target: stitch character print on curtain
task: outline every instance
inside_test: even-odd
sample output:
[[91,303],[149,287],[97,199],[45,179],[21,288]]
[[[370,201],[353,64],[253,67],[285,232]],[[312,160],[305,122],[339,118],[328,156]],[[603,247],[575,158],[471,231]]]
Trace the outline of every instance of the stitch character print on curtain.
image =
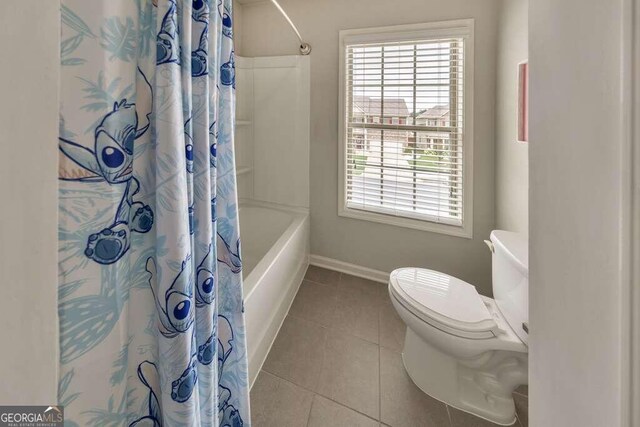
[[61,85],[59,149],[59,293],[60,377],[58,395],[69,426],[250,426],[242,285],[242,266],[233,147],[235,74],[231,0],[62,0]]

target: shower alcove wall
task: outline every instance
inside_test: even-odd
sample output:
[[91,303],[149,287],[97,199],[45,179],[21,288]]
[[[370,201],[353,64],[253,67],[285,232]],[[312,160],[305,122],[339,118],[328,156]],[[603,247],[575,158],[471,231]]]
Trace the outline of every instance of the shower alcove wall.
[[237,96],[235,145],[243,263],[245,310],[249,365],[249,380],[253,383],[267,355],[301,282],[308,265],[310,225],[309,216],[309,93],[310,65],[308,56],[282,56],[278,57],[238,57],[236,61],[236,90]]

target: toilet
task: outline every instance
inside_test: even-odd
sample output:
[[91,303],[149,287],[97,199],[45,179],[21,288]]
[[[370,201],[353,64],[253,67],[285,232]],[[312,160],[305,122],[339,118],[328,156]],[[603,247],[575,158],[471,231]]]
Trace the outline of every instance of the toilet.
[[393,305],[407,326],[403,352],[403,360],[406,371],[416,385],[428,395],[451,406],[498,424],[511,425],[516,421],[515,408],[512,393],[517,386],[528,383],[528,349],[527,345],[528,323],[528,254],[527,239],[520,234],[497,230],[492,232],[487,243],[492,252],[492,283],[494,299],[480,295],[473,285],[441,272],[419,268],[401,268],[391,272],[388,289]]

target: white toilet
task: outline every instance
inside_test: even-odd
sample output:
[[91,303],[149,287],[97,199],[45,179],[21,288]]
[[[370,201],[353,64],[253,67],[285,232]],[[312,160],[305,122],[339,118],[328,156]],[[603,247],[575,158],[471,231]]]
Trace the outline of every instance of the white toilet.
[[528,325],[528,256],[527,239],[521,235],[505,231],[493,231],[487,243],[492,251],[492,280],[494,299],[479,295],[474,286],[444,273],[420,268],[403,268],[393,271],[390,276],[389,291],[392,302],[407,328],[403,352],[403,359],[406,370],[416,385],[429,395],[449,405],[501,425],[512,425],[516,420],[512,391],[519,385],[527,383],[528,359],[527,335]]

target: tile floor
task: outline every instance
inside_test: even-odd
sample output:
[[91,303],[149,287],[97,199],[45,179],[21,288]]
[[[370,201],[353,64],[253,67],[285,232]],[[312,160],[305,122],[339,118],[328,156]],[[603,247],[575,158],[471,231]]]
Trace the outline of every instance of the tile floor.
[[[311,266],[251,392],[252,421],[254,427],[295,427],[299,426],[330,427],[384,426],[399,427],[421,426],[428,427],[485,427],[493,424],[450,407],[424,394],[411,382],[402,365],[401,352],[404,335],[404,325],[392,306],[385,285],[348,275]],[[527,390],[524,386],[514,394],[518,411],[517,427],[527,427]]]

